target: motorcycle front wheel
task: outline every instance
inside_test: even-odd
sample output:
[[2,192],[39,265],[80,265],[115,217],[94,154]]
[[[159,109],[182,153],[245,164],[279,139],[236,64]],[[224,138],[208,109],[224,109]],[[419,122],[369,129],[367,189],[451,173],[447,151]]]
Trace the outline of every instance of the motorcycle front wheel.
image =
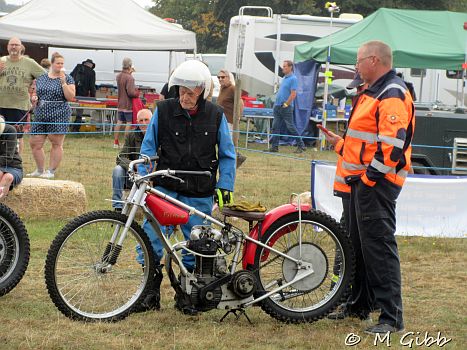
[[[351,242],[343,227],[328,215],[318,211],[313,210],[308,212],[302,212],[301,224],[298,213],[293,213],[280,218],[270,226],[264,234],[262,241],[267,245],[282,253],[291,257],[298,262],[286,258],[267,248],[257,247],[254,267],[258,283],[256,296],[259,297],[269,292],[274,292],[269,296],[261,301],[261,306],[264,311],[273,317],[283,322],[290,323],[312,322],[323,317],[335,309],[338,304],[342,302],[348,293],[351,281],[353,277],[355,260]],[[300,280],[296,278],[308,270],[314,272]],[[296,280],[297,281],[282,289],[279,287]],[[306,265],[312,269],[302,269]]]
[[[47,255],[45,266],[45,280],[49,295],[56,306],[64,315],[72,319],[87,321],[118,321],[128,316],[132,311],[144,298],[148,292],[154,271],[154,255],[147,236],[136,222],[132,223],[122,246],[110,245],[109,242],[112,236],[122,231],[127,219],[125,215],[112,211],[95,211],[79,216],[67,224],[58,234],[52,243]],[[143,261],[137,261],[137,245],[141,248]]]
[[13,212],[10,208],[0,203],[0,297],[11,291],[20,281],[24,275],[28,265],[30,256],[30,245],[28,235],[25,226],[17,214]]

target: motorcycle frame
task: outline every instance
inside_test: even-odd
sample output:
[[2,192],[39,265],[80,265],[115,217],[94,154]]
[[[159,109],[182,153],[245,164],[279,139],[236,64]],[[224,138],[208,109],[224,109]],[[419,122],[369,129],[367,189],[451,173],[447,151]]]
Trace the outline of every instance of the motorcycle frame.
[[[180,272],[184,277],[192,275],[185,267],[176,251],[183,249],[196,256],[212,258],[222,256],[222,254],[210,255],[204,255],[186,248],[187,241],[178,242],[173,245],[161,230],[162,226],[148,207],[145,200],[148,193],[153,194],[187,211],[190,216],[195,215],[223,229],[227,226],[222,222],[209,215],[205,214],[194,207],[188,205],[150,186],[149,179],[158,176],[163,176],[175,177],[178,171],[166,169],[153,172],[144,176],[140,176],[132,172],[129,174],[134,183],[128,196],[123,203],[125,203],[121,213],[128,216],[122,231],[120,233],[121,225],[116,225],[114,232],[109,243],[113,246],[117,242],[116,244],[121,247],[131,226],[135,218],[138,208],[142,209],[146,218],[160,240],[167,254],[170,254],[180,268]],[[311,275],[314,271],[311,264],[292,257],[251,237],[240,230],[236,230],[242,235],[236,235],[234,253],[231,263],[229,272],[232,276],[236,270],[239,263],[239,259],[241,252],[242,244],[244,240],[255,244],[279,255],[297,264],[298,272],[294,279],[267,293],[256,299],[247,302],[242,306],[247,307],[252,305]],[[147,162],[147,159],[141,159],[130,162],[129,169],[133,169],[136,164]],[[301,243],[301,210],[299,210],[299,238]],[[302,208],[299,203],[298,208]]]

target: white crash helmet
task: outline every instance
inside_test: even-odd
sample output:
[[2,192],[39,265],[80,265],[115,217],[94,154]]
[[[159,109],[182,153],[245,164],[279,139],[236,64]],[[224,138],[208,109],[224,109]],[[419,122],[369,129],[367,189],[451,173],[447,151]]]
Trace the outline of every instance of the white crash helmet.
[[196,60],[189,60],[180,64],[174,71],[170,77],[168,85],[169,89],[173,86],[183,86],[191,90],[200,87],[204,89],[203,99],[207,99],[208,96],[211,89],[212,80],[210,71],[206,65],[200,61]]

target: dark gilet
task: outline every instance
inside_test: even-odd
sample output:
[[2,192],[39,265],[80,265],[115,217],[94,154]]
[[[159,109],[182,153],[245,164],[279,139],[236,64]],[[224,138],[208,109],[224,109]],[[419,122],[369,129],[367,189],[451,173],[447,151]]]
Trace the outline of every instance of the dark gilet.
[[170,99],[157,102],[158,116],[158,133],[159,147],[158,151],[159,159],[157,170],[169,169],[178,170],[211,171],[212,177],[187,175],[181,176],[185,183],[166,177],[160,177],[155,180],[157,185],[190,197],[207,197],[212,195],[215,189],[218,164],[217,154],[218,132],[223,114],[222,109],[211,102],[200,99],[197,113],[190,116],[186,111],[182,109],[178,99]]

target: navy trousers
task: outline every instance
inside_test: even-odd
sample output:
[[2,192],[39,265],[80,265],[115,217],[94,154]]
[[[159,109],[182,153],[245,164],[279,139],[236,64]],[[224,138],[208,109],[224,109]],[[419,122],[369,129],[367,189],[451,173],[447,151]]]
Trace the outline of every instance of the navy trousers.
[[401,290],[401,276],[398,249],[395,237],[396,225],[396,200],[400,192],[401,188],[384,179],[378,181],[374,187],[370,187],[359,181],[351,183],[351,196],[347,207],[344,207],[344,219],[354,247],[356,258],[356,272],[352,287],[351,299],[348,304],[352,313],[361,314],[376,309],[382,310],[378,322],[388,324],[398,328],[403,328],[403,312]]

